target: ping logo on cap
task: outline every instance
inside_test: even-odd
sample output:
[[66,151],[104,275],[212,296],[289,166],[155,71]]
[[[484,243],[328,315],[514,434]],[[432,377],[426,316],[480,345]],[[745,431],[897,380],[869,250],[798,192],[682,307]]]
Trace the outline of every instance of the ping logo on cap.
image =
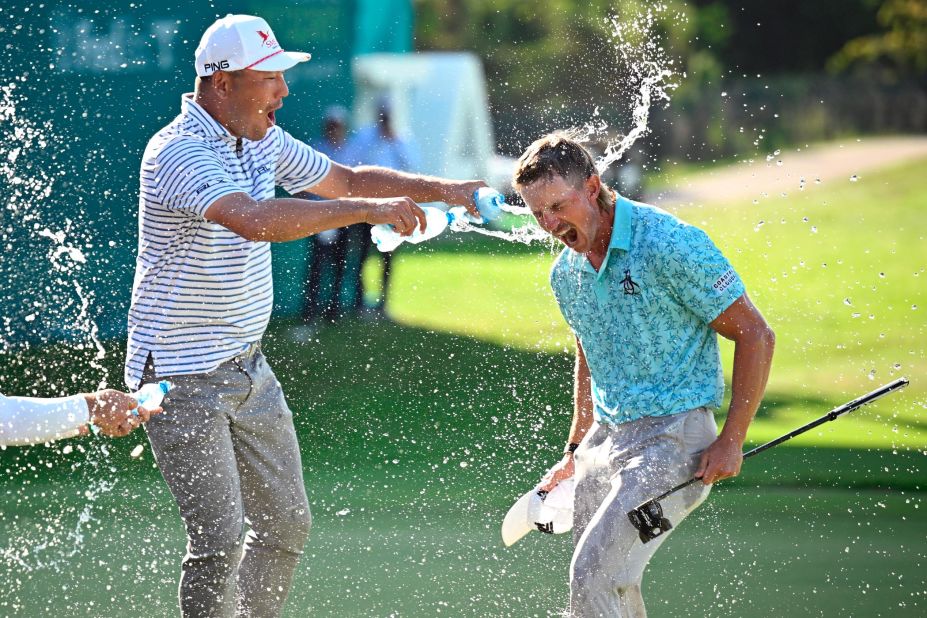
[[208,72],[213,72],[221,70],[227,70],[230,66],[228,60],[222,60],[220,61],[212,62],[208,62],[204,63],[204,70]]

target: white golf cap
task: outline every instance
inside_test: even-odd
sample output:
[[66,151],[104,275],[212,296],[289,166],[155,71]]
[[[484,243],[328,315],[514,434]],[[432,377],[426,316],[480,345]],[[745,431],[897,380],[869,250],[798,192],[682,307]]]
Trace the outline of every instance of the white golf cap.
[[505,516],[502,525],[502,538],[505,545],[509,547],[534,529],[547,533],[559,534],[567,532],[572,529],[573,521],[574,479],[570,478],[560,482],[551,492],[543,492],[536,487],[518,499]]
[[207,77],[218,71],[236,71],[244,69],[250,69],[262,71],[285,71],[298,63],[308,61],[311,57],[309,53],[283,51],[274,34],[265,20],[257,16],[229,14],[213,23],[205,32],[195,53],[196,72],[199,77]]

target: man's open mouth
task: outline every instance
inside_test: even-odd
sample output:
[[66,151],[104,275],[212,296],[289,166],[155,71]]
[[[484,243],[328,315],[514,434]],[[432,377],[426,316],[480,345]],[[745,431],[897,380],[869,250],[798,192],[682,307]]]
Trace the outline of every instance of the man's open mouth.
[[268,118],[271,123],[271,124],[275,124],[275,110],[271,110],[267,115]]
[[556,238],[568,246],[572,246],[576,241],[578,237],[577,231],[571,227],[557,234],[555,234]]

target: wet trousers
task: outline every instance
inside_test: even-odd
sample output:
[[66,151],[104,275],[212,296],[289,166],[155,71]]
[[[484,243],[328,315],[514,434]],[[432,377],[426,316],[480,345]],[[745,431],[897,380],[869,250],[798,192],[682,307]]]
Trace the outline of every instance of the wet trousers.
[[[625,514],[643,502],[692,477],[697,468],[700,453],[717,438],[717,426],[708,408],[698,408],[687,412],[667,416],[647,417],[619,425],[594,424],[575,453],[574,550],[570,572],[570,616],[574,618],[646,618],[646,613],[641,593],[641,581],[647,563],[670,533],[663,534],[645,545]],[[674,527],[708,497],[709,487],[697,482],[661,501],[664,513]]]
[[[280,386],[257,344],[208,374],[168,377],[175,385],[163,403],[164,412],[150,420],[146,428],[155,458],[180,511],[187,533],[187,550],[182,562],[179,591],[181,612],[184,617],[222,618],[234,616],[269,618],[280,616],[298,559],[308,536],[311,520],[293,419]],[[147,367],[144,381],[154,380],[153,366]]]

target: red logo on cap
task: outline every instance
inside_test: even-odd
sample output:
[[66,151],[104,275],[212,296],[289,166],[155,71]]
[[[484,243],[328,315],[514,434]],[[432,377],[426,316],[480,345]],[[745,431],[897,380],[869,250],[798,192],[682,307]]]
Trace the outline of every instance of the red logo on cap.
[[269,34],[258,30],[257,33],[262,39],[262,46],[271,47],[277,47],[277,42],[275,39],[271,39]]

